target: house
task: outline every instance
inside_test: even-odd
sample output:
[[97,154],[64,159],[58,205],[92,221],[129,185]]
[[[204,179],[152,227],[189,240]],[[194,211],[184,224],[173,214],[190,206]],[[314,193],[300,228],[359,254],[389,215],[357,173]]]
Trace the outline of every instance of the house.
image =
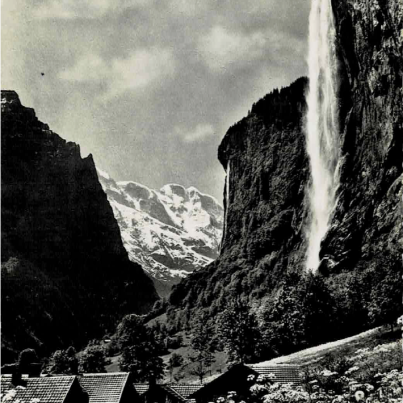
[[280,383],[302,384],[302,379],[298,366],[284,365],[270,365],[270,366],[258,364],[250,365],[238,364],[233,366],[221,375],[192,394],[188,396],[191,399],[195,399],[197,403],[205,403],[214,401],[219,397],[226,396],[229,391],[235,391],[240,399],[245,399],[248,395],[251,384],[247,379],[249,375],[259,376],[260,375],[267,375],[272,373],[276,376],[275,380]]
[[150,386],[149,384],[140,384],[136,383],[134,386],[136,390],[140,397],[142,403],[189,403],[192,399],[188,397],[202,387],[200,385],[172,384],[155,384]]
[[298,385],[302,384],[302,376],[300,367],[296,365],[280,364],[271,365],[263,364],[247,364],[248,367],[255,371],[256,375],[262,375],[275,374],[275,381],[279,383],[290,383]]
[[134,387],[129,373],[103,373],[99,374],[84,374],[80,376],[68,376],[64,375],[58,376],[33,377],[23,376],[17,379],[16,375],[1,375],[1,389],[2,397],[9,393],[10,397],[9,402],[30,402],[39,399],[40,403],[135,403],[140,401],[139,396]]
[[139,401],[139,396],[135,389],[131,380],[131,376],[129,373],[121,372],[117,372],[113,373],[84,374],[78,377],[79,382],[82,388],[89,396],[89,403],[133,403]]
[[189,397],[204,386],[203,385],[185,384],[169,384],[169,387],[182,396],[189,402],[190,402],[194,401],[195,400]]
[[89,403],[88,394],[82,388],[76,376],[33,377],[22,376],[17,380],[15,376],[11,375],[1,375],[1,388],[2,400],[6,396],[10,397],[7,401],[11,403],[16,402],[33,402],[37,401],[41,403]]

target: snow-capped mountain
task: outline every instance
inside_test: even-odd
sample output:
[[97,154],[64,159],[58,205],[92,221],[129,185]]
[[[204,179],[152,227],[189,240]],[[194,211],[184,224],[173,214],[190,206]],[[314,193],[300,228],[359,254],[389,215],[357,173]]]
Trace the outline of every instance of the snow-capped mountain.
[[112,207],[120,228],[123,242],[131,260],[140,263],[145,271],[160,283],[163,282],[168,288],[193,271],[213,261],[218,255],[222,235],[223,221],[223,207],[211,196],[203,194],[194,187],[186,189],[182,185],[172,184],[165,185],[159,190],[154,190],[135,182],[129,181],[116,182],[105,172],[98,169],[98,177]]

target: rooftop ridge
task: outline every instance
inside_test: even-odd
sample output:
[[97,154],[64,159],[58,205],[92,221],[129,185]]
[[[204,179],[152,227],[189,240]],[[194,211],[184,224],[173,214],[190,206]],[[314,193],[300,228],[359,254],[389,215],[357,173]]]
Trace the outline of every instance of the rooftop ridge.
[[130,373],[128,372],[108,372],[104,373],[84,373],[77,376],[104,376],[121,375],[127,375]]

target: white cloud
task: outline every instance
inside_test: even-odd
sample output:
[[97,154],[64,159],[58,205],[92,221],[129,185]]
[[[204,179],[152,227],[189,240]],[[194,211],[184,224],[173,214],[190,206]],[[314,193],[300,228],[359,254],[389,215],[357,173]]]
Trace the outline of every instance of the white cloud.
[[82,82],[95,81],[99,81],[103,80],[107,77],[110,72],[110,69],[105,62],[100,56],[93,54],[87,54],[79,60],[77,62],[74,66],[69,69],[62,71],[59,75],[60,78],[64,80]]
[[148,4],[153,0],[142,0],[44,0],[36,9],[34,13],[35,17],[41,19],[72,19],[77,18],[84,19],[99,18],[111,12],[121,12],[128,8],[142,6]]
[[235,32],[231,32],[220,26],[214,26],[208,34],[201,38],[199,42],[199,50],[203,56],[205,63],[214,71],[225,70],[231,65],[242,65],[254,59],[261,58],[265,51],[266,39],[261,32],[257,32],[247,35]]
[[103,82],[108,90],[103,95],[105,99],[118,95],[128,90],[141,89],[173,76],[175,72],[176,66],[175,60],[171,50],[166,48],[160,48],[156,47],[148,49],[145,48],[136,50],[130,54],[127,58],[117,58],[107,62],[99,56],[92,54],[86,55],[82,58],[73,66],[69,69],[62,71],[59,75],[60,79],[76,82]]
[[120,92],[126,89],[136,89],[145,87],[150,84],[169,77],[173,75],[175,71],[175,60],[171,50],[166,48],[155,48],[151,49],[143,49],[137,50],[129,57],[125,59],[115,59],[112,64],[113,86],[112,92]]
[[208,138],[213,137],[216,133],[213,126],[209,124],[198,124],[191,132],[179,127],[176,127],[175,132],[176,135],[181,138],[184,142],[188,143],[199,142],[203,141]]

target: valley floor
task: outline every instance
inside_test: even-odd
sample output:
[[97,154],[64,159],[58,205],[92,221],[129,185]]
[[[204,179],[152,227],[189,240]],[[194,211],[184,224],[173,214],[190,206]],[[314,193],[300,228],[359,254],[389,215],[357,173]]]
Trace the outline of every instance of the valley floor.
[[[309,348],[289,355],[276,358],[256,364],[258,366],[267,366],[277,364],[292,364],[307,368],[318,365],[326,357],[330,355],[340,357],[349,357],[352,363],[358,352],[364,351],[373,361],[385,359],[378,354],[384,351],[391,352],[397,350],[402,354],[401,335],[401,331],[397,327],[393,333],[386,327],[378,327],[347,338]],[[203,379],[206,384],[227,370],[226,359],[226,355],[224,352],[216,353],[216,362],[212,365],[211,372]],[[190,354],[190,349],[186,335],[184,335],[184,340],[186,345],[174,350],[170,350],[170,353],[162,357],[166,364],[174,352],[185,358]],[[190,374],[189,366],[185,364],[182,368],[184,377],[178,383],[198,383],[198,378]],[[114,372],[119,371],[118,361],[120,356],[111,357],[111,364],[106,367],[107,372]],[[166,374],[164,382],[172,382],[170,375]],[[174,375],[178,372],[180,368],[175,368]]]

